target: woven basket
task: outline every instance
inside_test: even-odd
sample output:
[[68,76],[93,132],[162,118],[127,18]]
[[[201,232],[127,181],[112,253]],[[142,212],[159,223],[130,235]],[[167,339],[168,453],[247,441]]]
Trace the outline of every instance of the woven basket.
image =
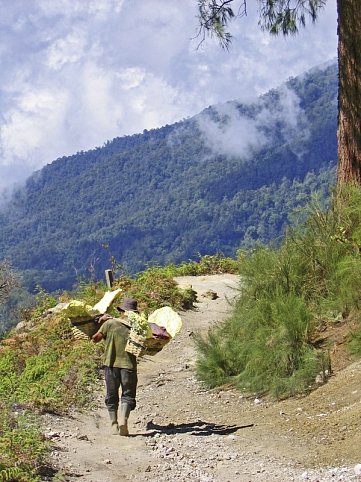
[[90,319],[88,318],[83,317],[79,317],[77,318],[70,318],[71,323],[75,329],[80,331],[81,332],[89,338],[90,338],[97,332],[99,328],[99,324],[97,322],[99,317],[95,317]]
[[77,340],[89,340],[89,337],[84,333],[74,326],[71,329],[73,337]]
[[144,355],[146,351],[146,345],[145,347],[146,338],[142,336],[138,335],[138,334],[131,330],[129,334],[129,335],[125,349],[125,351],[136,356],[136,357],[140,357]]
[[146,353],[144,354],[152,356],[158,353],[168,344],[171,339],[172,338],[159,338],[154,337],[150,338],[147,338],[147,339],[145,343],[146,349]]

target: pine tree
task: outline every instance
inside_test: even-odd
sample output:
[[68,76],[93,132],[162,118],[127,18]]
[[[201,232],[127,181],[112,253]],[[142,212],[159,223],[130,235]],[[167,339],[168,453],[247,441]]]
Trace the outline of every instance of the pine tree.
[[[338,24],[338,55],[339,77],[339,106],[338,129],[338,168],[337,183],[339,188],[346,183],[361,184],[361,0],[337,0]],[[327,0],[258,0],[259,8],[259,22],[262,28],[276,35],[280,33],[284,35],[296,34],[300,27],[305,26],[307,18],[315,21]],[[232,35],[226,29],[233,18],[246,16],[247,10],[247,0],[239,2],[232,0],[198,0],[199,19],[201,42],[205,39],[206,34],[214,35],[219,39],[221,46],[228,49],[232,40]],[[238,11],[233,10],[237,3]]]

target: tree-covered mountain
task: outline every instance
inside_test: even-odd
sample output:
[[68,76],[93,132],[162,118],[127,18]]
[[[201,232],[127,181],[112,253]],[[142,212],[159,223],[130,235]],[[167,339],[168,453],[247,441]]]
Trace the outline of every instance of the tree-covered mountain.
[[293,79],[252,102],[244,103],[233,101],[206,109],[198,115],[175,124],[106,142],[103,147],[55,160],[28,179],[26,185],[15,194],[11,203],[0,215],[0,241],[1,257],[9,259],[15,267],[23,272],[27,286],[32,289],[38,284],[50,291],[60,288],[69,288],[80,275],[88,277],[90,270],[102,277],[112,255],[130,273],[139,271],[150,263],[163,264],[197,258],[199,254],[213,254],[217,251],[231,257],[239,247],[250,247],[256,240],[265,243],[279,239],[288,223],[291,211],[308,201],[312,193],[320,189],[325,197],[334,181],[336,161],[337,95],[337,68],[335,63]]

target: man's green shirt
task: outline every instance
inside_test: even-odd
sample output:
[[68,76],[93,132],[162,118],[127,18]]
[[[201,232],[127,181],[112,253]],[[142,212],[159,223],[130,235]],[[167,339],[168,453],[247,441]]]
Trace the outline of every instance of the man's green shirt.
[[105,366],[131,369],[136,370],[137,368],[136,356],[125,351],[126,344],[130,329],[119,319],[115,318],[111,318],[102,325],[98,331],[102,333],[105,340],[105,346],[104,350],[103,363]]

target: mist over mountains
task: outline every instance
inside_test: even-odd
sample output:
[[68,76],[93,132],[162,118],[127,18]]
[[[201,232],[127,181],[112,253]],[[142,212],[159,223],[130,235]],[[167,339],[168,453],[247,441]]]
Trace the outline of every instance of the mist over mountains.
[[284,84],[252,102],[243,103],[232,101],[208,108],[196,116],[174,124],[105,142],[103,147],[57,159],[30,177],[24,187],[16,192],[10,204],[2,210],[0,217],[0,257],[9,259],[23,274],[26,286],[32,291],[37,284],[50,291],[71,287],[79,277],[103,276],[104,269],[109,268],[111,256],[130,273],[138,272],[148,265],[183,261],[218,252],[232,257],[240,247],[249,248],[256,242],[269,243],[280,239],[294,209],[308,202],[313,192],[320,191],[327,198],[329,187],[334,183],[337,154],[337,65],[333,64],[309,72]]

